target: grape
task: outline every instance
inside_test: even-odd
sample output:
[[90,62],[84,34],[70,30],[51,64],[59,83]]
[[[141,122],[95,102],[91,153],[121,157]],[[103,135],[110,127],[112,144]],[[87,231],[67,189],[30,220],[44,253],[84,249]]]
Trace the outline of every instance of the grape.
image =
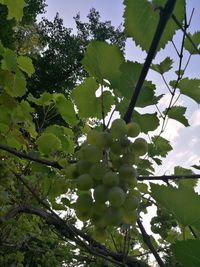
[[90,175],[96,180],[102,180],[102,178],[105,174],[107,170],[107,169],[104,163],[100,162],[93,164],[90,170]]
[[108,193],[108,199],[110,203],[111,206],[114,207],[118,207],[122,206],[125,200],[125,194],[123,190],[119,187],[114,187],[110,189]]
[[112,152],[117,155],[121,155],[123,153],[124,149],[119,141],[114,141],[111,145],[110,147]]
[[98,201],[94,203],[93,206],[93,214],[101,216],[99,215],[101,215],[105,212],[106,206],[106,204],[104,203],[98,202]]
[[104,217],[105,215],[105,219],[106,225],[110,225],[114,226],[118,225],[122,222],[123,216],[123,210],[120,208],[108,207],[105,212]]
[[137,180],[136,178],[137,174],[136,169],[131,166],[127,165],[122,165],[119,170],[119,173],[120,179],[125,180],[131,187],[135,187],[137,184]]
[[141,130],[140,129],[139,125],[137,123],[131,122],[132,123],[128,123],[127,126],[127,135],[130,137],[134,137],[138,136]]
[[106,203],[105,202],[107,201],[107,197],[108,191],[104,186],[100,185],[99,184],[96,188],[95,186],[94,193],[94,198],[96,202]]
[[121,119],[117,119],[113,121],[111,127],[111,136],[112,134],[113,138],[118,138],[116,139],[124,137],[127,133],[127,129],[125,121]]
[[107,225],[107,223],[105,219],[105,216],[102,216],[102,213],[101,215],[95,214],[93,214],[91,220],[94,225],[98,227],[106,227]]
[[76,210],[82,211],[82,212],[86,211],[85,212],[89,210],[91,210],[93,202],[91,195],[87,193],[83,193],[77,198],[76,203]]
[[98,241],[99,242],[103,242],[101,243],[105,242],[105,241],[107,237],[107,235],[105,229],[101,228],[96,228],[94,232],[94,239]]
[[87,140],[88,144],[92,144],[97,146],[101,148],[105,148],[111,144],[112,142],[112,137],[110,133],[106,132],[99,132],[95,130],[93,130],[89,132],[87,136]]
[[123,162],[129,164],[135,164],[136,162],[136,158],[137,158],[134,152],[130,151],[129,151],[125,153],[124,152],[122,159]]
[[103,185],[107,187],[112,187],[118,185],[119,181],[119,175],[118,177],[117,173],[110,171],[106,173],[103,177]]
[[145,139],[141,138],[137,138],[132,145],[132,149],[133,148],[135,153],[140,156],[141,156],[147,153],[148,149],[148,145]]
[[84,160],[79,160],[76,164],[77,170],[79,174],[89,173],[88,172],[91,166],[91,162]]
[[93,186],[93,181],[90,175],[88,174],[83,174],[77,178],[77,188],[80,190],[88,190],[92,188]]
[[137,209],[139,205],[140,201],[141,200],[137,197],[133,195],[132,195],[129,193],[126,197],[125,201],[123,205],[123,206],[125,210],[130,211]]
[[133,210],[131,211],[123,209],[123,222],[129,224],[135,224],[138,218],[138,214],[136,210]]
[[82,211],[78,209],[77,211],[76,209],[76,214],[79,220],[80,219],[82,221],[86,221],[90,219],[92,215],[92,210],[90,209],[86,211]]
[[91,162],[99,162],[97,161],[101,160],[102,156],[102,151],[95,145],[87,145],[81,148],[82,151],[82,155],[83,159]]

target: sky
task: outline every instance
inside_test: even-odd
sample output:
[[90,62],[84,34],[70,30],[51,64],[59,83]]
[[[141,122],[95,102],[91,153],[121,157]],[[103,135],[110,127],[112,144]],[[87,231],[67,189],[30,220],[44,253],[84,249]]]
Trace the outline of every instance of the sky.
[[[162,167],[156,168],[156,175],[169,174],[173,174],[173,166],[180,165],[187,168],[195,164],[200,164],[200,108],[194,101],[183,96],[179,99],[178,104],[187,106],[188,108],[186,114],[187,117],[191,126],[186,128],[179,123],[173,120],[169,120],[166,130],[162,136],[170,140],[171,143],[174,148],[174,151],[170,153],[164,161]],[[101,14],[101,21],[110,20],[113,26],[119,26],[123,21],[123,12],[124,8],[123,4],[123,0],[75,0],[71,1],[67,0],[46,0],[47,5],[46,12],[43,16],[52,21],[55,16],[56,12],[58,12],[60,16],[64,21],[64,25],[69,28],[75,28],[75,25],[73,17],[80,11],[81,21],[87,21],[87,15],[90,9],[94,7]],[[188,17],[189,17],[193,8],[195,8],[190,28],[190,32],[194,32],[200,29],[199,16],[200,18],[200,0],[188,0],[187,5]],[[143,52],[129,39],[126,46],[126,58],[135,61],[144,62],[146,56],[145,52]],[[187,76],[191,78],[200,78],[200,56],[194,56],[191,61],[186,73]],[[169,98],[170,97],[160,76],[151,70],[148,76],[158,87],[167,93],[160,103],[160,107],[164,107]],[[159,53],[156,58],[155,63],[158,63],[166,57],[170,55],[176,62],[176,55],[175,51],[171,45],[167,45],[166,50]],[[180,36],[179,34],[173,41],[179,42]],[[173,77],[170,72],[167,77],[169,80]]]

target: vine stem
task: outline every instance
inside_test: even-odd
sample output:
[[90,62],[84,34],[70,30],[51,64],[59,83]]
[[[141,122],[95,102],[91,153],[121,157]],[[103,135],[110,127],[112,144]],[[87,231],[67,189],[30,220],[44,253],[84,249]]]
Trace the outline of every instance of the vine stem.
[[158,263],[160,267],[165,267],[165,265],[160,257],[158,253],[154,247],[151,241],[150,237],[147,233],[140,219],[138,219],[137,222],[139,228],[142,234],[143,239],[146,244],[154,256]]
[[172,14],[176,1],[177,0],[168,0],[164,8],[160,10],[160,17],[155,34],[152,41],[147,57],[144,64],[137,83],[135,88],[130,102],[127,111],[124,116],[124,120],[128,123],[130,122],[133,111],[135,107],[135,105],[141,90],[146,77],[153,59],[155,57],[159,43],[167,23]]

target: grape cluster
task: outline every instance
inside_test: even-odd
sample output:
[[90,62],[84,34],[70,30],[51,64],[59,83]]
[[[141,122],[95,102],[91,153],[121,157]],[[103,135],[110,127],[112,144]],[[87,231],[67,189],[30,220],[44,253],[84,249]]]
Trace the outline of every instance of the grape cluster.
[[[148,146],[146,141],[142,138],[136,138],[140,132],[138,124],[132,122],[127,124],[121,119],[116,119],[113,122],[109,131],[100,132],[94,129],[88,132],[86,142],[83,143],[77,154],[78,161],[74,166],[75,179],[74,180],[78,193],[78,197],[75,204],[76,215],[80,220],[85,221],[90,220],[92,224],[96,226],[95,237],[101,240],[105,235],[105,228],[108,226],[117,226],[123,223],[134,224],[137,219],[137,210],[140,200],[140,192],[136,189],[137,183],[137,174],[136,167],[139,157],[144,155],[147,151]],[[130,137],[135,139],[131,142]]]
[[159,234],[161,237],[165,239],[167,236],[169,231],[172,227],[176,227],[177,225],[176,220],[175,220],[173,215],[168,212],[164,209],[158,209],[157,212],[157,216],[152,218],[151,221],[151,228],[152,232]]

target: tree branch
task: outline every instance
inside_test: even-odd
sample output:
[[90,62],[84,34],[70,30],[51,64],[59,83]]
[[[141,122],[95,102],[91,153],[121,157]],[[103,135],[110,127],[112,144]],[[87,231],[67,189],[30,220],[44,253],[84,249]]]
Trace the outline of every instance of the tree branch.
[[160,17],[155,34],[152,41],[147,57],[144,64],[139,78],[135,88],[128,108],[126,113],[124,117],[124,120],[128,123],[130,122],[133,110],[134,110],[135,106],[137,100],[148,72],[153,59],[157,51],[158,46],[163,33],[166,25],[173,11],[176,1],[177,0],[168,0],[164,7],[160,12]]
[[164,263],[163,262],[153,245],[151,241],[150,237],[147,233],[141,221],[140,220],[139,218],[137,221],[138,227],[139,227],[143,237],[143,239],[145,243],[148,247],[154,256],[158,263],[160,267],[165,267]]
[[190,175],[171,175],[155,176],[138,176],[137,179],[138,181],[151,180],[149,181],[154,180],[161,180],[167,182],[165,181],[171,180],[175,180],[180,179],[178,180],[185,179],[196,179],[200,178],[200,174],[194,174]]
[[[72,225],[68,228],[68,222],[65,221],[51,213],[41,209],[33,207],[29,205],[22,205],[12,209],[5,215],[0,217],[0,224],[8,220],[13,218],[19,214],[24,213],[36,215],[40,217],[45,220],[47,224],[52,225],[56,228],[57,232],[58,232],[63,236],[75,242],[80,246],[86,250],[91,254],[95,255],[113,263],[117,266],[130,267],[138,266],[139,267],[149,267],[144,263],[139,261],[132,257],[127,257],[124,265],[123,260],[123,255],[113,252],[108,249],[103,245],[97,242],[85,233],[78,229]],[[77,239],[75,235],[78,235],[86,240],[88,244],[81,242],[77,242]]]
[[[49,166],[59,169],[63,169],[62,168],[58,163],[57,161],[51,161],[43,158],[39,158],[33,155],[19,151],[14,148],[10,147],[6,145],[0,144],[0,150],[3,150],[8,152],[20,158],[23,158],[32,161],[36,162]],[[69,163],[73,163],[75,161],[68,161]]]

